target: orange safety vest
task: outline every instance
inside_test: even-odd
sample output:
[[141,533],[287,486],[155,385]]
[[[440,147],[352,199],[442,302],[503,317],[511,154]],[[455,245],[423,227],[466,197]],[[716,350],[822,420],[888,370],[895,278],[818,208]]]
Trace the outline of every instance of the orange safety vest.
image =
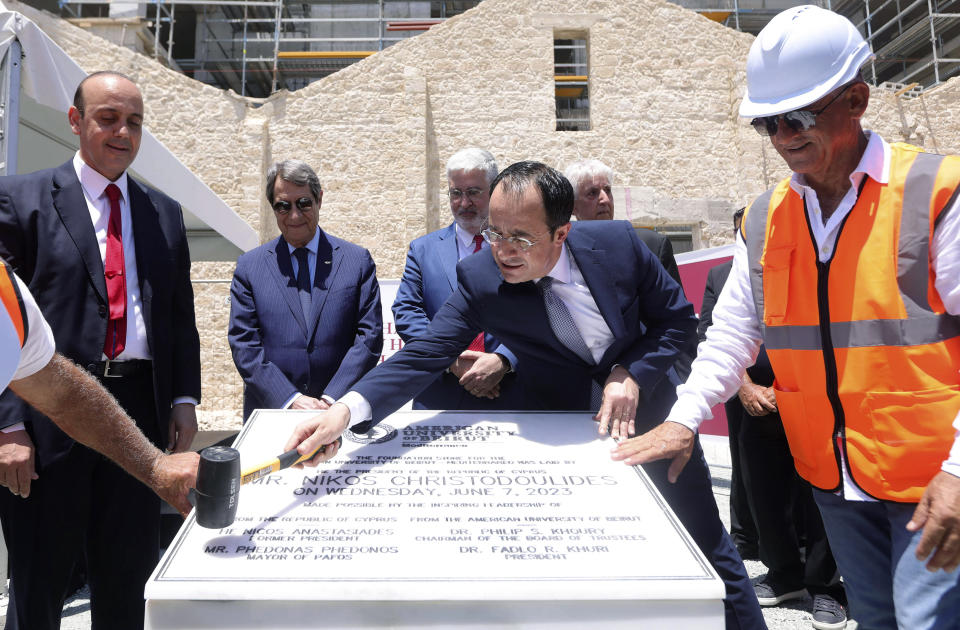
[[798,473],[815,487],[834,492],[841,486],[841,451],[855,485],[872,497],[899,502],[916,502],[949,453],[955,434],[952,424],[960,408],[960,318],[947,313],[935,288],[929,253],[931,237],[943,211],[960,193],[960,157],[929,154],[905,144],[892,144],[889,182],[885,185],[866,177],[854,206],[840,228],[831,260],[820,264],[803,200],[784,180],[753,203],[740,228],[747,244],[751,286],[766,348],[774,371],[777,402]]
[[19,344],[22,349],[25,342],[28,330],[28,321],[26,311],[16,282],[13,277],[12,273],[6,264],[0,259],[0,301],[15,329],[19,338]]

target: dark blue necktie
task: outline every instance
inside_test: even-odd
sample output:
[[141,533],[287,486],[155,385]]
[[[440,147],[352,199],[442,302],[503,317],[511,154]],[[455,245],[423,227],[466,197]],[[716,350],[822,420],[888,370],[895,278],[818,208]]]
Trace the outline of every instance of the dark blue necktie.
[[298,248],[293,252],[298,261],[297,284],[299,296],[305,322],[309,319],[312,303],[310,274],[308,260],[308,249],[304,248]]
[[[554,278],[546,275],[537,283],[538,289],[542,293],[550,326],[558,340],[569,349],[590,365],[595,365],[596,363],[566,305],[552,290]],[[591,410],[599,410],[602,399],[602,389],[596,381],[591,380]]]

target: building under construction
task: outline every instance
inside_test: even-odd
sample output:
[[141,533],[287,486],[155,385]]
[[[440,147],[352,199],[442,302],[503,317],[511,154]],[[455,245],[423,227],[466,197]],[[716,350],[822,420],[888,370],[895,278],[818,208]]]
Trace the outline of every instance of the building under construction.
[[[118,43],[152,55],[197,80],[247,96],[264,97],[280,89],[295,90],[478,5],[479,1],[463,0],[406,1],[392,0],[207,0],[159,0],[108,3],[83,0],[53,2],[32,2]],[[815,3],[843,14],[857,25],[878,56],[868,69],[866,79],[875,84],[892,83],[914,92],[936,85],[960,73],[960,0],[677,0],[678,4],[735,29],[756,34],[777,12],[796,4]],[[577,100],[588,99],[587,71],[588,53],[585,41],[557,40],[557,68],[558,128],[579,129]]]

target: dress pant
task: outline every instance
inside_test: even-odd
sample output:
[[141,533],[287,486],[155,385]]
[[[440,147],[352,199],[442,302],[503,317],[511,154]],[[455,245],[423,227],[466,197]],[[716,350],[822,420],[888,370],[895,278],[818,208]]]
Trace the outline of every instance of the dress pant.
[[[841,602],[845,601],[839,573],[827,539],[822,520],[814,502],[810,486],[797,475],[779,413],[763,416],[744,416],[739,442],[744,484],[747,489],[750,508],[758,533],[760,559],[769,570],[770,577],[794,588],[805,588],[813,594],[828,594]],[[805,538],[805,560],[801,550],[801,535]]]
[[740,435],[744,426],[744,419],[747,415],[739,398],[736,395],[724,404],[728,428],[728,440],[731,457],[730,508],[730,535],[736,546],[758,550],[758,536],[757,531],[750,508],[748,493],[743,480],[742,461],[740,449]]
[[741,558],[722,523],[713,493],[709,470],[698,438],[690,459],[675,483],[670,483],[666,477],[671,460],[662,460],[643,465],[646,472],[725,584],[726,594],[724,601],[726,630],[764,630],[766,626],[756,595]]
[[[28,498],[23,500],[4,489],[0,492],[0,514],[10,562],[10,595],[5,629],[10,630],[46,630],[59,628],[62,609],[76,561],[84,554],[91,595],[92,630],[135,630],[144,626],[144,586],[159,558],[159,499],[152,491],[99,454],[78,443],[64,457],[39,471]],[[154,403],[151,371],[147,368],[131,376],[100,379],[155,445],[160,439]]]

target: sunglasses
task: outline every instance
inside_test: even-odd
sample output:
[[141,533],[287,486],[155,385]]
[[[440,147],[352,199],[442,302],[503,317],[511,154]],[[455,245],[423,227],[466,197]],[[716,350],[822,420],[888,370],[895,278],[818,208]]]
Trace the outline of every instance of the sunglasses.
[[789,128],[795,132],[805,131],[815,126],[817,116],[822,113],[828,108],[853,84],[851,83],[843,87],[826,105],[816,111],[804,109],[796,110],[777,115],[755,118],[751,120],[751,124],[760,136],[775,136],[779,128],[779,122],[781,118]]
[[[292,208],[292,206],[290,202],[286,200],[278,201],[273,204],[273,210],[278,213],[283,214],[289,213]],[[297,199],[295,203],[298,210],[302,212],[312,208],[314,203],[312,199],[308,197],[302,197]]]

